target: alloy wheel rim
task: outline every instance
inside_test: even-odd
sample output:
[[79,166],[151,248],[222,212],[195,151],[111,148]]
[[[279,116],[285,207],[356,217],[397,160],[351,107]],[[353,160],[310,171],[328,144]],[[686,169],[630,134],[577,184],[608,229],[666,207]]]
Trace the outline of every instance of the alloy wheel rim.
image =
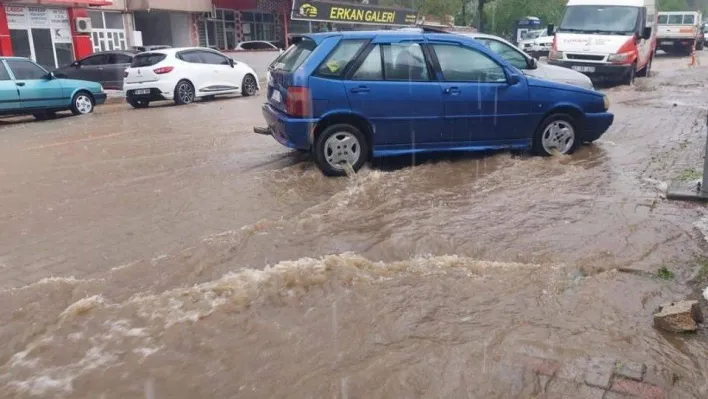
[[359,160],[361,156],[361,146],[356,136],[350,132],[342,131],[332,135],[325,141],[324,148],[324,154],[327,162],[334,170],[344,170],[344,164],[355,165]]
[[573,146],[575,139],[574,129],[571,124],[566,121],[558,120],[548,125],[544,130],[542,136],[542,145],[545,151],[549,154],[553,154],[553,149],[555,149],[562,154],[566,154]]
[[85,114],[91,112],[93,106],[91,100],[85,95],[81,95],[77,97],[76,102],[76,107],[78,111],[82,114]]
[[178,91],[180,100],[184,103],[190,103],[194,100],[194,95],[189,84],[186,83],[182,83],[179,88]]
[[255,93],[256,89],[255,81],[252,77],[248,76],[247,76],[245,80],[244,84],[246,91],[247,94],[252,95]]

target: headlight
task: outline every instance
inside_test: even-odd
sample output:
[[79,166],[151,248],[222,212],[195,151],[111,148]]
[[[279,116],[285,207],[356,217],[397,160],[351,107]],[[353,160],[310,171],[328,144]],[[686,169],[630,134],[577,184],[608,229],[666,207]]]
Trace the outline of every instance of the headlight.
[[619,54],[610,54],[608,57],[608,62],[619,63],[624,63],[629,61],[632,54],[628,53],[621,53]]
[[606,95],[604,97],[603,95],[604,108],[606,112],[608,110],[610,106],[610,102],[608,97]]

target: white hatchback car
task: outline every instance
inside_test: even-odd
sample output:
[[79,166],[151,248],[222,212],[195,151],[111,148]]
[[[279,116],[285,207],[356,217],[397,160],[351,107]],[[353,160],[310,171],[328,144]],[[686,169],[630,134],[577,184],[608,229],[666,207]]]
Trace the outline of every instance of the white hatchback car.
[[244,63],[236,61],[217,51],[206,48],[170,48],[141,53],[135,56],[130,68],[125,70],[124,87],[127,103],[136,108],[148,107],[151,101],[172,100],[178,105],[191,103],[198,98],[211,98],[216,95],[240,93],[245,96],[255,95],[260,88],[258,76],[252,68]]
[[566,68],[541,63],[501,37],[479,33],[459,33],[462,35],[470,37],[486,45],[493,51],[527,75],[548,80],[569,84],[592,90],[594,89],[593,83],[589,77],[579,72]]

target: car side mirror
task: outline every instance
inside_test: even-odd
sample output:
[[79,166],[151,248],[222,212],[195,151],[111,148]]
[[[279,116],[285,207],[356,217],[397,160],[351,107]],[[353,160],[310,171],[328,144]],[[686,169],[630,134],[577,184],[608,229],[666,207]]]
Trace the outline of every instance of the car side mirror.
[[515,85],[519,83],[521,79],[521,76],[514,72],[510,73],[507,79],[508,84],[511,86]]
[[71,66],[77,68],[81,66],[80,62],[78,61],[76,61],[72,63]]
[[645,27],[643,30],[642,35],[641,37],[646,40],[650,39],[652,34],[652,28],[650,27]]
[[547,35],[549,36],[553,36],[555,33],[555,26],[553,24],[549,24],[547,27]]
[[45,80],[52,80],[56,78],[55,74],[52,72],[48,72],[44,77]]
[[233,69],[235,65],[235,60],[233,58],[229,57],[228,60],[229,64]]
[[527,62],[529,69],[537,69],[538,67],[538,61],[535,59],[537,58],[529,58],[528,57]]

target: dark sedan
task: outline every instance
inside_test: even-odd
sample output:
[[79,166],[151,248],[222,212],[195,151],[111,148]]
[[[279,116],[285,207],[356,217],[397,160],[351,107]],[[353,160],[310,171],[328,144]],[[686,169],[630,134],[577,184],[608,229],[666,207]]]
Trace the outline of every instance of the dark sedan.
[[100,83],[106,89],[110,89],[121,90],[123,85],[124,71],[129,67],[132,62],[135,52],[125,51],[110,51],[95,53],[71,64],[59,68],[54,71],[56,76],[68,78],[92,81]]

